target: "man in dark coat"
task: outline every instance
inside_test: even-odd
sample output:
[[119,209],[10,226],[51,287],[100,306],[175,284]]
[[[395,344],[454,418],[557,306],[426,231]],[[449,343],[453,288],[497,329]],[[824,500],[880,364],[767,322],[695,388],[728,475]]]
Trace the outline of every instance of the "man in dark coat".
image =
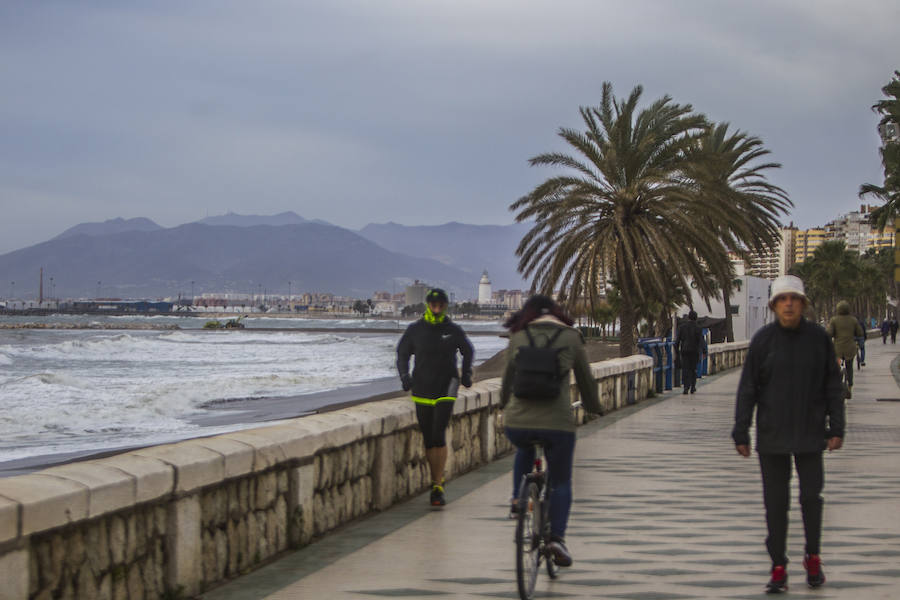
[[693,309],[688,314],[688,319],[680,324],[676,332],[675,350],[680,356],[682,370],[683,394],[696,393],[697,366],[704,343],[701,327],[697,324],[697,314]]
[[[426,295],[427,306],[423,317],[408,326],[397,346],[397,366],[403,390],[411,392],[411,398],[416,406],[416,412],[425,447],[426,457],[430,469],[432,484],[430,503],[437,508],[446,504],[444,493],[444,471],[447,458],[446,431],[453,413],[453,407],[459,386],[470,387],[472,383],[473,346],[459,325],[452,322],[446,314],[449,300],[445,290],[434,288]],[[457,369],[457,351],[462,355],[462,374]],[[409,371],[410,359],[414,355],[415,361],[411,377]]]
[[777,278],[772,284],[769,305],[776,315],[776,321],[765,326],[753,336],[744,365],[737,393],[735,420],[732,436],[738,453],[747,458],[750,454],[750,424],[756,409],[757,449],[761,469],[768,535],[766,543],[772,562],[772,573],[766,592],[775,593],[787,590],[786,548],[792,456],[798,474],[801,506],[806,538],[804,565],[809,587],[819,587],[825,580],[819,555],[821,536],[824,476],[823,451],[841,449],[844,435],[844,405],[841,377],[833,344],[823,328],[805,319],[803,313],[808,304],[802,280],[790,275]]

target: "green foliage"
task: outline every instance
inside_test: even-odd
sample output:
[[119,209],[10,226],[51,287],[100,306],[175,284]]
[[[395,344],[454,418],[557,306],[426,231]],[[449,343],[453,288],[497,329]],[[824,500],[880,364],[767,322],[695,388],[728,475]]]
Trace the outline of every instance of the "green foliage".
[[510,206],[518,222],[531,221],[535,224],[518,245],[519,271],[532,280],[532,290],[551,295],[559,289],[559,297],[570,310],[584,304],[591,315],[606,290],[600,287],[608,276],[619,289],[620,355],[634,353],[637,320],[643,319],[651,324],[666,321],[665,315],[688,288],[688,279],[694,280],[702,297],[709,298],[716,292],[716,278],[707,277],[710,272],[732,281],[728,250],[746,244],[755,249],[770,243],[778,229],[777,215],[791,204],[782,190],[766,182],[762,171],[779,165],[753,162],[767,153],[758,139],[739,132],[728,135],[727,124],[713,127],[689,105],[678,105],[667,95],[639,111],[640,85],[625,99],[616,100],[607,81],[598,107],[580,107],[585,131],[563,128],[557,133],[576,152],[572,155],[554,151],[531,158],[530,165],[553,167],[564,172],[545,181]]
[[363,314],[367,314],[371,309],[370,303],[362,300],[356,300],[352,307],[353,312]]
[[425,308],[425,303],[417,303],[419,304],[405,306],[401,311],[401,315],[405,317],[412,316],[416,316],[424,314]]
[[792,267],[790,272],[804,280],[806,291],[817,319],[824,322],[834,315],[837,303],[842,299],[850,302],[853,314],[866,318],[870,317],[883,318],[887,307],[886,299],[893,289],[893,262],[892,249],[871,250],[862,256],[847,250],[843,241],[830,241],[820,245],[809,259]]
[[[860,186],[859,197],[872,196],[885,203],[873,213],[873,222],[878,231],[883,231],[886,226],[893,224],[895,219],[900,217],[900,140],[894,139],[885,142],[880,149],[881,153],[884,177],[883,185],[867,183]],[[883,116],[878,125],[882,127],[890,123],[900,126],[900,71],[895,71],[892,80],[882,88],[882,92],[886,98],[873,105],[871,109]]]

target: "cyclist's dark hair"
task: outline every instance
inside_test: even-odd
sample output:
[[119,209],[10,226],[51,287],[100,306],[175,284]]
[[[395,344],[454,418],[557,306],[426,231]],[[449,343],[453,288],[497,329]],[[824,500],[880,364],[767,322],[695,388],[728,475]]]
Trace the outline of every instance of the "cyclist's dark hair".
[[565,312],[563,308],[547,296],[537,294],[528,299],[520,310],[515,313],[504,323],[504,327],[508,328],[512,334],[521,330],[532,321],[544,315],[552,315],[570,327],[574,324],[574,320]]

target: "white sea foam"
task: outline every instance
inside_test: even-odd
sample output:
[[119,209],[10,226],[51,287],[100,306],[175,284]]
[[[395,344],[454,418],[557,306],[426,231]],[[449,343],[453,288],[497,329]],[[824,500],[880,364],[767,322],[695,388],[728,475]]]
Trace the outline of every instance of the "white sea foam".
[[[395,375],[395,347],[400,334],[293,331],[255,332],[249,329],[240,331],[212,331],[0,330],[0,444],[0,461],[55,452],[93,450],[145,443],[159,443],[187,436],[214,434],[224,428],[199,428],[191,418],[208,411],[209,403],[222,399],[295,396],[350,386]],[[472,336],[477,358],[484,361],[505,346],[507,341],[494,336]]]

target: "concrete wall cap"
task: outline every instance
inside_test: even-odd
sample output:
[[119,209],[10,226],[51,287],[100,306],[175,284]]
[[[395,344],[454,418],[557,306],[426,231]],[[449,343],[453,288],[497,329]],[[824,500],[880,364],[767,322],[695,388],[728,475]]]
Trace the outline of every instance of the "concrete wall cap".
[[175,493],[187,493],[222,480],[224,476],[224,457],[219,453],[197,444],[195,440],[145,448],[132,453],[138,456],[144,456],[158,459],[173,466],[175,470]]
[[21,524],[20,535],[25,536],[87,518],[89,493],[87,486],[67,479],[37,473],[0,479],[0,497],[17,502],[21,505]]
[[113,467],[96,461],[86,461],[73,463],[47,469],[40,473],[47,475],[51,475],[73,481],[84,485],[89,491],[88,511],[88,517],[91,518],[128,507],[133,506],[136,500],[136,477]]
[[257,472],[267,469],[287,460],[284,451],[280,442],[265,434],[268,427],[236,431],[216,437],[238,441],[253,447],[254,454],[253,471]]
[[0,544],[17,538],[19,534],[19,512],[20,504],[12,500],[0,497]]
[[253,472],[254,460],[254,447],[244,442],[219,436],[201,438],[194,440],[197,445],[221,454],[224,459],[224,478],[235,478]]
[[133,453],[127,453],[92,461],[121,471],[135,477],[135,499],[137,503],[141,503],[156,500],[174,492],[175,472],[174,467],[159,459],[146,456],[140,456]]

